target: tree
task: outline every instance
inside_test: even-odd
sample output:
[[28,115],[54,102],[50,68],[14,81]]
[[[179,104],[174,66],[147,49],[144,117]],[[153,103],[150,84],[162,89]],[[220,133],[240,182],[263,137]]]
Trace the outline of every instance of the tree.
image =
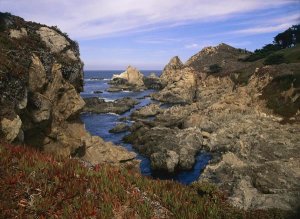
[[274,37],[274,43],[275,45],[279,45],[283,50],[283,48],[287,48],[297,45],[295,44],[300,42],[300,25],[295,25],[290,28]]

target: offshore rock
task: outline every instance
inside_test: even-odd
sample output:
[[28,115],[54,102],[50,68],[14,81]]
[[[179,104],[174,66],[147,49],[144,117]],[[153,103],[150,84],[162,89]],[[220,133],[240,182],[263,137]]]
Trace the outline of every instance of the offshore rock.
[[90,98],[86,98],[84,99],[86,104],[83,110],[84,112],[101,113],[111,113],[122,114],[128,111],[132,108],[137,104],[140,103],[134,99],[127,97],[110,102],[106,102],[104,99],[100,99],[96,97],[92,97]]
[[145,88],[143,80],[144,77],[142,73],[141,73],[135,68],[129,65],[125,72],[122,73],[118,75],[116,74],[114,74],[110,82],[108,83],[112,86],[107,90],[110,92],[115,92],[123,90],[132,90],[136,91],[140,90],[144,90]]

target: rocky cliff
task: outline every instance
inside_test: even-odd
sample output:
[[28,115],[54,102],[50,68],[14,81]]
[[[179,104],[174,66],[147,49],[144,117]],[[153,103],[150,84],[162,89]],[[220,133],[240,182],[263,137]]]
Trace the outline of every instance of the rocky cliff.
[[163,102],[184,104],[188,103],[192,103],[195,97],[196,87],[197,87],[196,82],[196,75],[194,70],[188,66],[184,66],[179,58],[176,56],[174,56],[165,67],[160,78],[162,82],[163,88],[161,91],[152,95],[152,98]]
[[[181,169],[191,169],[195,161],[195,155],[202,150],[208,151],[212,154],[213,158],[202,174],[199,180],[212,182],[228,193],[230,202],[241,208],[278,208],[286,210],[295,210],[299,208],[300,192],[299,182],[300,180],[299,157],[300,143],[300,63],[296,63],[267,66],[262,66],[261,60],[251,63],[240,61],[240,57],[247,52],[222,44],[218,46],[206,48],[191,58],[187,63],[183,64],[177,58],[173,58],[164,70],[161,79],[166,81],[165,88],[152,96],[156,99],[172,103],[186,103],[156,110],[155,119],[150,121],[139,120],[131,129],[133,133],[125,139],[132,142],[138,150],[150,157],[153,169],[161,169],[171,172]],[[216,64],[220,66],[218,72],[208,71],[209,66]],[[247,83],[239,83],[239,78],[247,78]],[[190,80],[186,80],[185,75],[189,75]],[[143,107],[140,111],[147,111]]]
[[105,142],[99,137],[89,135],[78,117],[85,103],[78,93],[83,89],[83,64],[80,58],[78,44],[57,28],[26,21],[19,17],[13,16],[7,13],[0,13],[0,132],[1,138],[9,142],[24,143],[46,151],[65,156],[78,156],[93,164],[101,162],[116,163],[131,160],[135,157],[135,153],[129,153],[124,149]]

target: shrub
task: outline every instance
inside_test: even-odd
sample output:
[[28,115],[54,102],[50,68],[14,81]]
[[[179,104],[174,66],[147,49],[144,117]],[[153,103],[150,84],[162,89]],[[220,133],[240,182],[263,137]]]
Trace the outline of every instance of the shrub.
[[283,54],[281,53],[277,53],[279,54],[274,54],[270,55],[265,59],[264,64],[265,65],[275,65],[283,63],[287,62],[286,61]]
[[222,69],[221,65],[220,67],[219,64],[212,64],[214,65],[210,65],[209,68],[209,72],[212,73],[219,73]]
[[[127,218],[223,218],[275,218],[275,213],[263,210],[253,211],[246,211],[230,206],[226,201],[226,197],[212,185],[196,183],[190,186],[185,186],[175,182],[169,181],[152,180],[142,176],[130,169],[113,167],[108,165],[97,165],[91,168],[86,167],[78,160],[52,156],[23,146],[15,146],[4,144],[0,142],[0,204],[0,218]],[[281,218],[279,213],[276,218]]]

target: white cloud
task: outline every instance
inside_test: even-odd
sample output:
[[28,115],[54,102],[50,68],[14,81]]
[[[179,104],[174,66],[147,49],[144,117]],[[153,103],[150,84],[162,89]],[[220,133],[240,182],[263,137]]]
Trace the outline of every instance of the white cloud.
[[248,34],[246,35],[253,34],[260,34],[274,32],[281,31],[286,29],[290,27],[293,24],[285,23],[287,24],[283,24],[272,26],[266,26],[250,28],[234,31],[233,32],[233,33],[244,34]]
[[188,49],[198,49],[202,46],[198,45],[200,44],[195,43],[191,44],[185,45],[185,48]]
[[261,22],[261,24],[254,27],[248,28],[243,29],[230,32],[230,34],[234,33],[235,34],[248,34],[246,35],[255,34],[261,34],[275,32],[281,31],[285,30],[293,25],[294,25],[300,22],[300,16],[299,14],[295,14],[287,17],[281,17],[277,18],[267,21]]
[[235,14],[266,8],[278,7],[281,5],[292,2],[297,2],[294,0],[248,0],[229,0],[225,1],[213,0],[188,0],[184,1],[180,0],[110,0],[88,0],[84,1],[80,0],[45,0],[41,1],[31,0],[0,0],[0,7],[2,11],[8,11],[23,17],[28,20],[31,20],[50,25],[56,25],[61,28],[64,32],[68,32],[71,36],[78,39],[95,38],[121,34],[130,32],[150,30],[167,26],[181,25],[190,22],[194,22],[213,21],[231,16]]

